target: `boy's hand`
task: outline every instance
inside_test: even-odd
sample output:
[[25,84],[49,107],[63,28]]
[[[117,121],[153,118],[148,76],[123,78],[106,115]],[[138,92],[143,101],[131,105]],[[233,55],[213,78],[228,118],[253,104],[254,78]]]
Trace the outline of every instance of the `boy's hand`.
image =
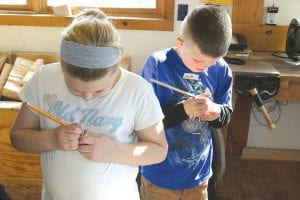
[[199,95],[195,98],[191,98],[185,101],[183,104],[186,114],[191,117],[198,117],[202,120],[207,121],[212,121],[219,117],[219,115],[221,111],[220,105],[217,104],[210,100],[211,94],[207,93],[205,93],[203,94]]
[[55,129],[54,130],[54,134],[57,145],[56,145],[58,149],[69,151],[76,150],[78,149],[79,138],[81,133],[82,133],[82,130],[78,124],[72,124],[65,126],[61,126]]
[[87,132],[85,135],[80,137],[79,142],[79,147],[78,149],[81,154],[86,158],[93,161],[101,162],[110,161],[112,153],[113,153],[115,148],[117,144],[117,142],[108,137],[104,135],[95,134]]

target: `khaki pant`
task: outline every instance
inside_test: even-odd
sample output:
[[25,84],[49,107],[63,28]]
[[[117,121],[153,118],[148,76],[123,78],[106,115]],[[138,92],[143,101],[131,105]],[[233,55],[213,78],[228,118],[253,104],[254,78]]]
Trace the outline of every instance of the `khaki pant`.
[[141,179],[141,199],[144,200],[208,200],[208,192],[207,194],[208,181],[205,182],[197,187],[191,189],[179,190],[172,190],[161,188],[153,184],[146,179],[142,176]]

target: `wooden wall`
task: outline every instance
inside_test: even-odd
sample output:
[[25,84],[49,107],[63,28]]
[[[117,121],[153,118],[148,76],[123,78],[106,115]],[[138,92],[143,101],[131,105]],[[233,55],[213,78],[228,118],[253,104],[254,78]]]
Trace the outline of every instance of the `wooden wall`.
[[28,200],[36,200],[40,199],[41,183],[40,155],[20,152],[15,149],[11,146],[10,139],[10,127],[15,118],[17,112],[18,112],[20,104],[18,106],[16,103],[10,102],[9,105],[5,102],[0,102],[0,168],[0,184],[4,186],[5,189],[9,194],[12,200],[17,200],[21,199]]
[[264,8],[264,0],[233,0],[233,10],[232,14],[233,32],[236,33],[243,33],[247,39],[250,49],[254,51],[274,51],[285,52],[285,45],[288,26],[283,26],[265,25],[263,24]]

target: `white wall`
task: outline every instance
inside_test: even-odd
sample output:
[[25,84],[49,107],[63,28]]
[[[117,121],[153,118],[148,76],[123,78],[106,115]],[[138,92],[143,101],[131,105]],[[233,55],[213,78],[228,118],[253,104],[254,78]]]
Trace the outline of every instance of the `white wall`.
[[[264,0],[265,14],[266,12],[267,7],[272,7],[273,4],[273,2],[275,7],[279,7],[279,11],[277,17],[277,25],[288,25],[293,18],[298,18],[300,21],[300,1],[298,0]],[[265,17],[264,20],[266,19]]]
[[[0,51],[21,51],[44,52],[58,52],[60,34],[63,28],[45,27],[11,26],[0,26]],[[299,103],[294,103],[285,108],[281,118],[273,135],[268,134],[267,128],[259,126],[253,118],[251,118],[248,142],[248,146],[264,147],[293,148],[300,149],[300,134],[298,134],[296,119],[299,112]],[[147,31],[125,30],[119,30],[123,46],[127,54],[131,55],[132,59],[132,70],[137,73],[140,73],[141,68],[147,57],[152,52],[164,48],[174,46],[176,38],[181,22],[175,21],[175,31]],[[275,2],[275,6],[279,6],[278,24],[283,25],[288,25],[292,17],[300,17],[300,0],[265,0],[265,7],[270,6]],[[176,0],[176,4],[181,3],[189,5],[189,9],[199,4],[200,0]],[[175,11],[175,20],[176,20],[177,7],[176,5]],[[290,123],[294,121],[294,125]]]
[[[259,125],[255,118],[253,114],[252,114],[249,127],[250,126],[247,146],[256,147],[272,148],[285,149],[296,149],[300,150],[300,139],[299,124],[300,102],[289,102],[288,106],[281,106],[281,113],[277,106],[274,111],[270,113],[270,117],[274,120],[276,120],[280,117],[275,129],[270,131],[266,126]],[[255,115],[258,119],[258,120],[264,124],[266,123],[262,116],[260,112],[259,112],[254,109]],[[266,108],[268,108],[270,103],[265,104]]]

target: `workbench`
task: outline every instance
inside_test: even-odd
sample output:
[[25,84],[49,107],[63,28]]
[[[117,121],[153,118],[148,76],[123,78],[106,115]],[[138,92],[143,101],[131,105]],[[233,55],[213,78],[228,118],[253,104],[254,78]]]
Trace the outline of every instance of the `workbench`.
[[[275,57],[269,52],[253,52],[249,59],[246,59],[246,64],[243,66],[230,64],[234,77],[241,72],[246,73],[255,73],[259,67],[264,67],[263,65],[254,67],[253,63],[257,63],[257,65],[261,62],[263,63],[267,62],[273,66],[280,74],[280,84],[278,93],[272,99],[280,100],[299,101],[300,99],[300,66],[294,65],[289,63],[283,59]],[[248,133],[249,129],[250,118],[252,103],[252,98],[245,98],[244,96],[237,94],[233,91],[233,98],[235,101],[235,106],[231,121],[227,128],[225,132],[225,136],[227,143],[226,148],[226,152],[230,151],[231,154],[241,156],[244,148],[247,146]],[[241,68],[247,69],[242,71]],[[228,137],[230,140],[230,145],[229,142]]]

